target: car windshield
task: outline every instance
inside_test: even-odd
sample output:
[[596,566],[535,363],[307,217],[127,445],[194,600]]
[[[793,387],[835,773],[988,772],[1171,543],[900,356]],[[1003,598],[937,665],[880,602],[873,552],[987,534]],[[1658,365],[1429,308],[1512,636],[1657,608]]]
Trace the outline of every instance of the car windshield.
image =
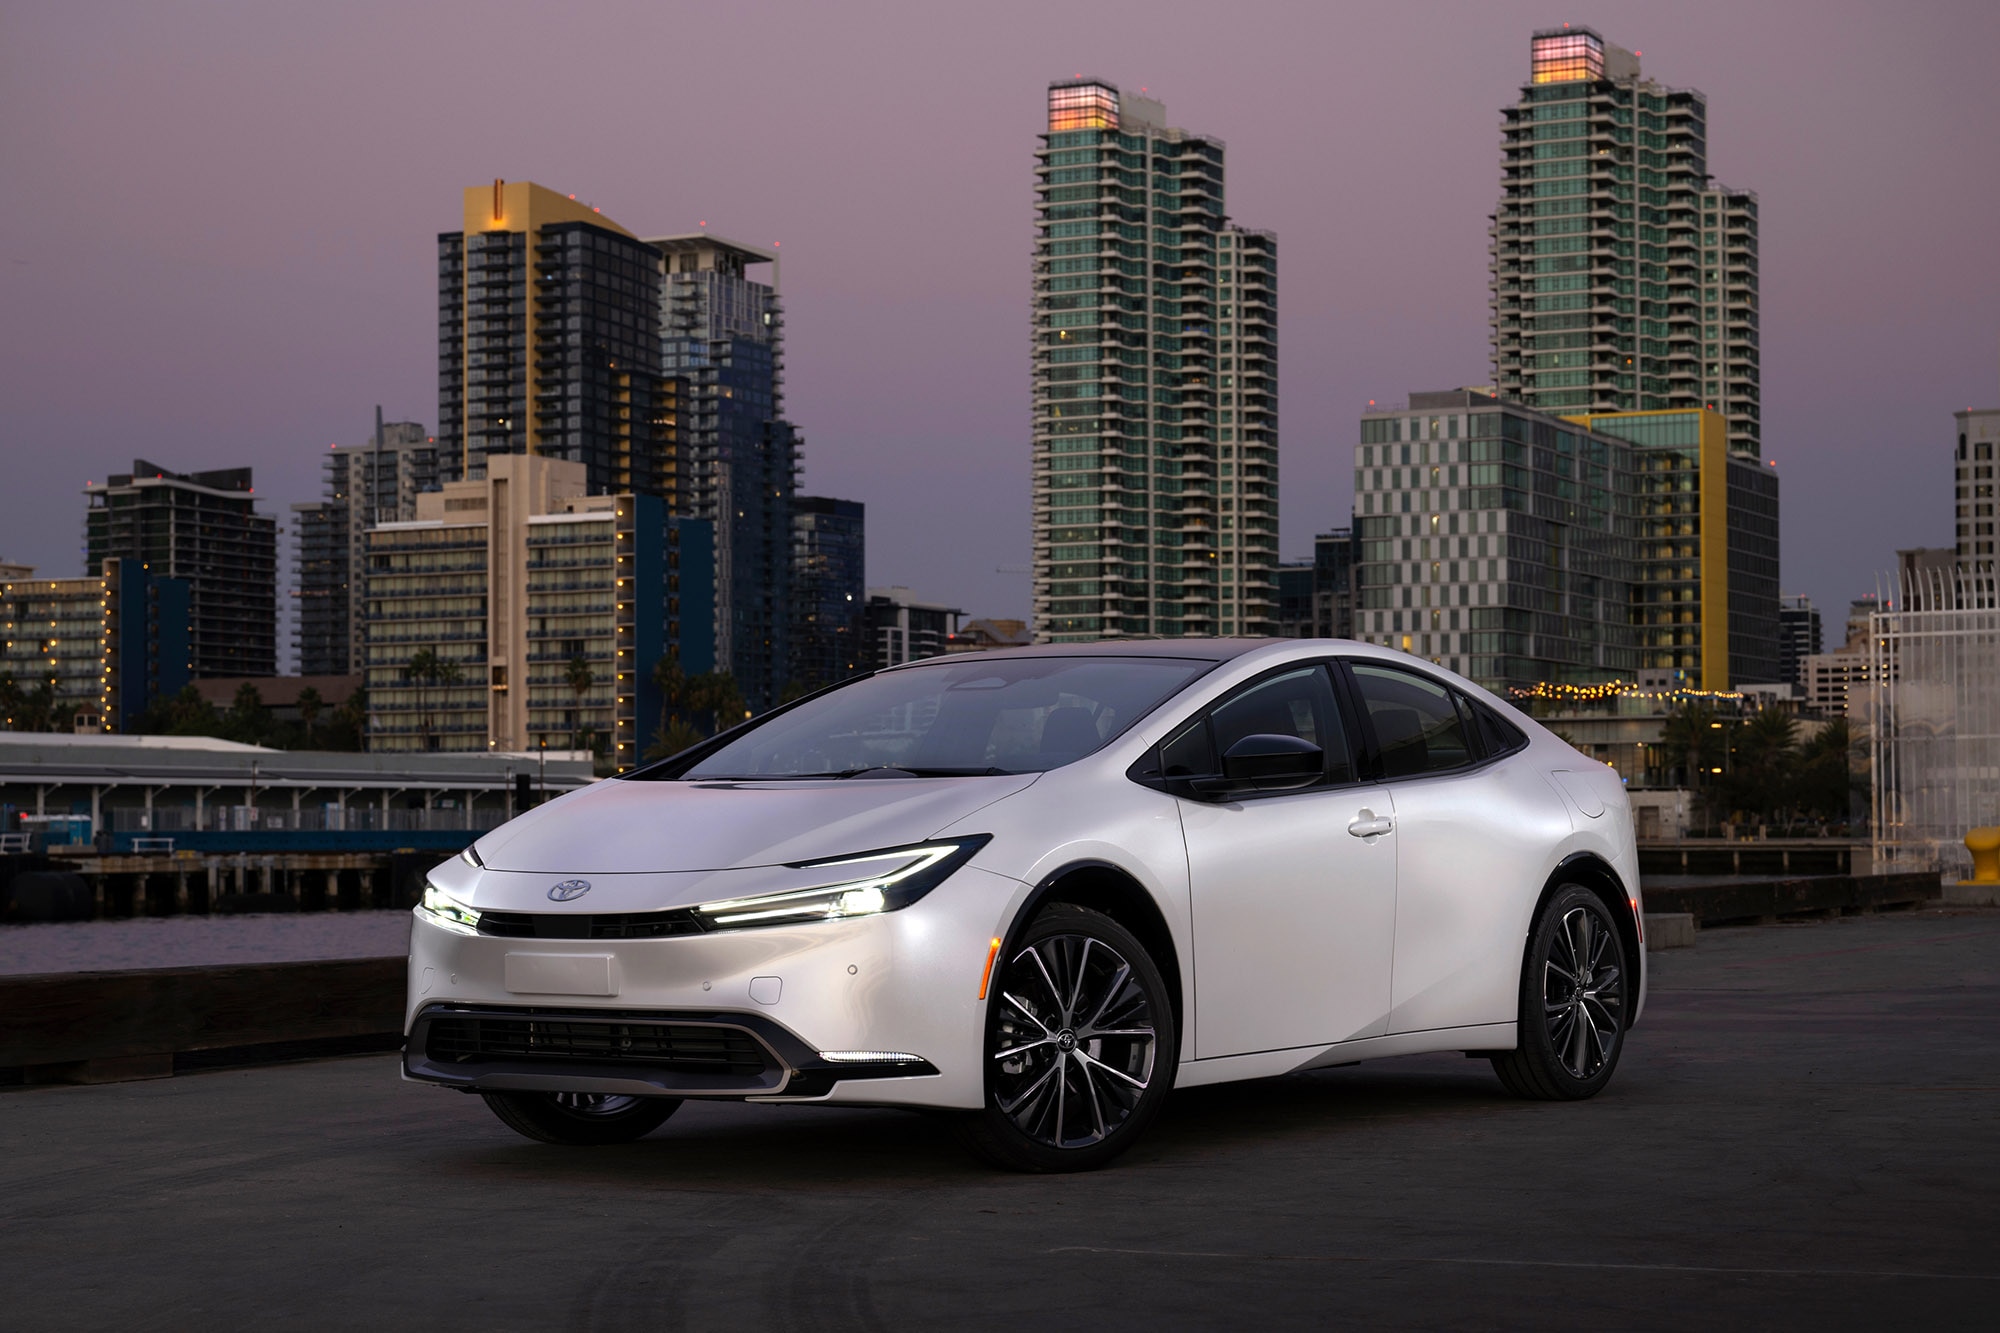
[[953,776],[1046,771],[1089,755],[1214,664],[1208,661],[1169,658],[1025,656],[951,662],[887,671],[830,692],[770,719],[679,772],[673,764],[640,776],[692,780],[883,776]]

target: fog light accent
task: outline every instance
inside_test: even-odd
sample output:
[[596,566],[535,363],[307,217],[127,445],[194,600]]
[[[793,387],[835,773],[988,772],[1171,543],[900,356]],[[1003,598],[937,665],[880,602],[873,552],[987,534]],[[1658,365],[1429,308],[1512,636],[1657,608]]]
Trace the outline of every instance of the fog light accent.
[[822,1051],[818,1053],[821,1059],[830,1063],[921,1063],[921,1057],[909,1053],[874,1050],[850,1050],[846,1051]]

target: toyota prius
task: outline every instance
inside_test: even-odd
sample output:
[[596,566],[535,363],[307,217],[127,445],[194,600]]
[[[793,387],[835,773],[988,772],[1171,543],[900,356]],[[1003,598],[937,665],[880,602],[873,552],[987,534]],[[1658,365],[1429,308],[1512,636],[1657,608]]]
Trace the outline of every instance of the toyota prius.
[[1619,777],[1471,682],[1404,653],[1346,641],[1176,640],[1048,646],[946,656],[867,674],[761,716],[674,757],[561,797],[493,830],[429,875],[411,932],[405,1076],[478,1095],[513,1130],[552,1144],[607,1144],[647,1135],[690,1098],[919,1108],[953,1114],[972,1149],[1009,1169],[1062,1172],[1102,1165],[1139,1139],[1172,1090],[1419,1052],[1462,1051],[1488,1059],[1505,1089],[1531,1099],[1587,1099],[1607,1085],[1645,996],[1643,925],[1632,821]]

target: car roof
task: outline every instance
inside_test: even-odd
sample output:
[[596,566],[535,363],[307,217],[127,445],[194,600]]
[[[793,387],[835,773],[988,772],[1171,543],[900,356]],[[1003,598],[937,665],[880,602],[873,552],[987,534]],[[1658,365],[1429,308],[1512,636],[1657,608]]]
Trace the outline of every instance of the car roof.
[[895,670],[967,660],[994,660],[1025,657],[1119,657],[1177,659],[1216,662],[1228,661],[1256,650],[1281,645],[1302,645],[1309,642],[1346,642],[1326,640],[1319,641],[1279,638],[1165,638],[1157,639],[1121,639],[1046,644],[949,654],[899,664]]

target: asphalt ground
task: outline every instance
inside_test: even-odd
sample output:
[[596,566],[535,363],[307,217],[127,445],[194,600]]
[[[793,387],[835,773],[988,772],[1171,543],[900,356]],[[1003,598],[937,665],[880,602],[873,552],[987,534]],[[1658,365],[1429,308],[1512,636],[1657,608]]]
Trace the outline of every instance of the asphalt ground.
[[2000,1314],[2000,912],[1969,910],[1703,932],[1696,947],[1654,955],[1654,999],[1609,1090],[1593,1102],[1555,1105],[1509,1100],[1483,1061],[1420,1056],[1177,1095],[1149,1138],[1107,1171],[1053,1179],[995,1174],[962,1155],[945,1123],[905,1112],[691,1104],[646,1141],[621,1148],[557,1149],[515,1138],[473,1098],[398,1081],[393,1056],[355,1057],[94,1087],[0,1093],[0,1327],[162,1329],[251,1327],[500,1329],[1409,1327],[1422,1328],[1996,1328]]

